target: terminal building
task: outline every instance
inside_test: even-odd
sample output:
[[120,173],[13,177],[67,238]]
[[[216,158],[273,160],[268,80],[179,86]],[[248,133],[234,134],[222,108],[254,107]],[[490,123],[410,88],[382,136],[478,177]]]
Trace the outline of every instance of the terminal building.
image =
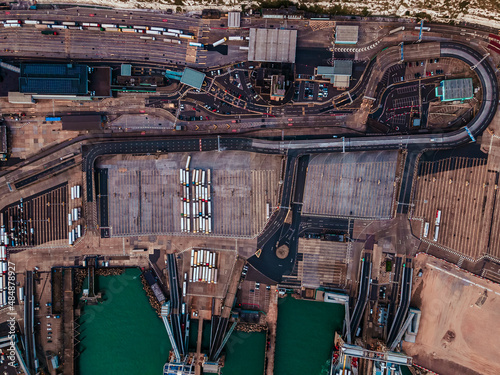
[[436,97],[440,98],[441,102],[458,100],[462,101],[472,99],[474,95],[472,78],[463,78],[461,79],[457,79],[445,80],[441,81],[439,86],[436,87],[435,91]]
[[335,44],[357,44],[358,38],[359,27],[357,26],[337,25],[335,32]]
[[315,74],[317,76],[321,76],[324,80],[329,80],[332,85],[339,88],[348,88],[350,83],[350,79],[352,75],[353,64],[352,60],[334,60],[334,66],[317,66]]
[[86,65],[73,64],[21,64],[19,71],[19,83],[18,92],[9,92],[9,102],[19,104],[30,104],[39,99],[80,100],[92,100],[92,98],[105,98],[111,96],[111,67],[90,67]]
[[180,78],[180,83],[185,84],[198,90],[200,90],[203,84],[203,82],[205,78],[205,74],[190,68],[185,68],[185,69]]
[[250,31],[250,35],[248,57],[247,61],[264,62],[295,63],[296,53],[297,30],[267,29],[258,29],[252,28]]

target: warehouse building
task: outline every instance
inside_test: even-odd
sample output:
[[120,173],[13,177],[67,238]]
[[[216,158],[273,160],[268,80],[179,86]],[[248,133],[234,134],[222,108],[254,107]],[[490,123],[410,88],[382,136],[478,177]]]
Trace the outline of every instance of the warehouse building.
[[88,86],[88,68],[84,65],[62,64],[22,64],[19,80],[19,89],[21,93],[29,94],[52,95],[87,95],[89,91]]
[[336,25],[335,36],[335,43],[338,44],[357,44],[358,40],[358,34],[359,28],[358,26],[354,26],[338,25],[337,27]]
[[228,28],[240,28],[241,17],[240,12],[228,12]]
[[334,66],[317,66],[315,76],[320,76],[324,79],[328,79],[333,86],[340,88],[348,88],[352,74],[352,70],[353,64],[352,60],[334,60]]
[[111,68],[106,66],[98,67],[88,67],[87,65],[67,64],[21,64],[19,82],[19,92],[9,92],[9,102],[16,104],[29,104],[34,103],[36,99],[84,100],[92,100],[92,98],[104,98],[111,97]]
[[101,115],[95,114],[83,114],[81,115],[73,115],[61,116],[62,124],[62,130],[73,131],[79,131],[102,130],[102,119]]
[[297,30],[267,29],[258,29],[252,28],[250,31],[250,36],[248,57],[248,61],[269,62],[295,63],[296,53]]
[[185,68],[185,69],[180,79],[180,82],[194,88],[198,90],[200,90],[202,86],[206,75],[205,74],[190,68]]
[[472,78],[464,78],[460,79],[456,79],[446,80],[441,81],[439,86],[435,88],[436,97],[440,98],[441,101],[445,101],[464,100],[472,99],[474,95],[473,90],[473,85]]

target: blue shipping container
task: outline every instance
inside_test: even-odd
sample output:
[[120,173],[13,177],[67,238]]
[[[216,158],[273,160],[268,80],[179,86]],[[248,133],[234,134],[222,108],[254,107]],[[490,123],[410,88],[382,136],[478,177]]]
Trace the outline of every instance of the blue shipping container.
[[47,117],[46,116],[45,121],[61,121],[61,117]]

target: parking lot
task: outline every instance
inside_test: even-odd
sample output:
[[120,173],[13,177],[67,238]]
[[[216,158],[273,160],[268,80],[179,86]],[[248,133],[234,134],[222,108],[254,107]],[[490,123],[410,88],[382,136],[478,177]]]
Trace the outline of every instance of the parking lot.
[[[179,177],[179,169],[184,168],[188,154],[172,154],[155,157],[126,155],[98,160],[98,168],[108,168],[109,178],[109,223],[111,236],[121,236],[145,234],[163,234],[180,233],[181,201],[181,187]],[[266,221],[266,206],[268,202],[272,208],[278,205],[278,187],[281,157],[241,152],[208,152],[191,154],[191,169],[212,169],[211,189],[212,201],[213,234],[236,237],[253,237],[263,229]]]
[[[419,165],[418,175],[415,187],[415,195],[414,202],[415,206],[414,217],[422,220],[418,222],[414,221],[414,227],[421,238],[429,243],[441,245],[471,259],[477,259],[488,251],[489,246],[492,256],[499,256],[498,231],[499,221],[492,209],[498,209],[495,201],[497,197],[496,183],[498,177],[497,173],[489,169],[485,158],[454,157],[431,161],[422,161]],[[434,241],[436,231],[435,224],[437,209],[442,211],[437,240]],[[424,231],[425,222],[429,223],[429,230],[426,238]]]
[[398,151],[384,151],[382,152],[367,152],[330,154],[316,155],[310,159],[306,180],[303,210],[304,214],[347,217],[380,218],[391,218],[394,208],[394,197],[396,186],[396,180],[399,175]]
[[68,185],[65,183],[56,186],[53,188],[9,205],[2,212],[3,218],[3,222],[6,228],[6,232],[11,234],[10,241],[10,245],[14,247],[35,246],[51,242],[51,245],[66,245],[68,234],[68,214],[70,207],[68,200]]
[[300,238],[298,246],[298,276],[301,281],[302,286],[308,288],[331,287],[345,287],[348,257],[348,242],[323,241],[318,239],[312,239]]

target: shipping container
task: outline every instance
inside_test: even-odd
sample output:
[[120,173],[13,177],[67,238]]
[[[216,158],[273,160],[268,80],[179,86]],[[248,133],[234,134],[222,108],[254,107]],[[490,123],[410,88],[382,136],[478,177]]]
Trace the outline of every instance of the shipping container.
[[210,185],[211,183],[211,171],[209,168],[207,171],[207,184]]
[[201,43],[195,42],[191,42],[190,41],[189,46],[193,46],[202,48],[205,46]]
[[182,293],[183,297],[186,297],[187,289],[187,284],[185,280],[183,283]]
[[208,269],[208,275],[207,280],[209,283],[212,282],[212,269]]
[[425,222],[424,227],[424,231],[423,235],[426,239],[428,236],[429,230],[429,226],[430,226],[429,222]]
[[434,239],[432,239],[436,242],[438,240],[439,232],[439,227],[437,224],[435,227],[434,235]]
[[143,30],[149,30],[149,27],[145,26],[133,26],[134,29]]
[[118,26],[114,24],[101,24],[101,27],[106,28],[118,28]]
[[72,214],[68,214],[68,226],[71,226],[72,224]]
[[441,210],[437,210],[436,215],[435,225],[438,226],[436,225],[440,225],[441,217]]
[[76,188],[72,187],[70,188],[71,198],[73,201],[75,198],[75,189]]
[[[165,36],[178,37],[179,35],[180,34],[169,32],[163,32],[162,34]],[[169,41],[172,39],[168,39]]]
[[244,37],[240,36],[230,36],[229,35],[228,40],[232,41],[237,40],[244,40]]
[[7,20],[3,22],[6,24],[21,24],[21,21],[19,20]]
[[181,310],[181,314],[184,315],[185,315],[186,311],[186,304],[184,303],[182,303]]
[[77,228],[77,233],[79,239],[81,236],[81,225],[78,225]]
[[100,27],[102,26],[98,23],[82,23],[82,26],[87,27]]
[[239,49],[242,50],[249,50],[249,47],[247,46],[240,46]]
[[32,25],[40,24],[40,21],[34,20],[26,20],[25,19],[24,24],[34,24]]
[[166,30],[170,33],[181,34],[183,34],[183,31],[182,30],[172,29],[168,29]]
[[49,25],[47,26],[53,29],[67,29],[68,27],[69,26],[61,25]]
[[194,36],[185,34],[179,34],[180,39],[181,38],[188,39],[194,39]]
[[218,278],[218,269],[215,269],[214,272],[214,283],[217,284]]
[[189,272],[189,282],[193,282],[193,269],[194,268],[190,267]]
[[188,156],[185,169],[187,171],[189,171],[189,168],[191,160],[191,156]]
[[149,40],[156,40],[156,39],[155,37],[145,36],[140,36],[140,39]]
[[19,24],[4,24],[4,27],[9,28],[21,27],[21,25]]
[[163,32],[167,30],[166,29],[161,27],[151,27],[150,30]]
[[122,29],[122,32],[129,33],[135,33],[135,30],[133,29]]
[[54,21],[41,21],[41,24],[48,25],[53,25],[57,23]]
[[76,185],[75,197],[77,198],[81,198],[81,187],[80,185]]
[[225,37],[213,43],[213,47],[215,47],[225,42],[228,39]]
[[161,32],[160,31],[152,30],[146,30],[146,34],[155,35],[161,35]]
[[6,258],[6,249],[4,245],[0,245],[0,258],[1,260],[5,260]]
[[19,297],[18,297],[20,302],[24,302],[24,287],[19,287]]
[[60,24],[67,26],[77,26],[79,25],[75,22],[71,21],[64,21]]

